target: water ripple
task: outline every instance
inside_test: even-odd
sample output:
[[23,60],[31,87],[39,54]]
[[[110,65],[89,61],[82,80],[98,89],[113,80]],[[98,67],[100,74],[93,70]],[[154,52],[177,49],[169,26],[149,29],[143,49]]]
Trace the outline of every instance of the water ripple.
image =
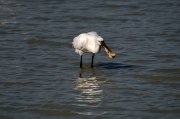
[[[180,15],[179,9],[180,5],[178,0],[154,1],[131,1],[124,0],[106,1],[102,0],[94,1],[90,0],[84,1],[52,0],[25,1],[15,0],[0,0],[0,59],[0,73],[0,118],[15,119],[24,118],[28,119],[39,118],[47,119],[52,118],[76,118],[80,119],[93,118],[142,118],[151,119],[156,118],[171,119],[179,119],[180,79],[180,62],[179,45],[180,37],[179,33]],[[95,56],[94,63],[94,68],[90,68],[91,57],[91,53],[87,53],[83,55],[83,69],[79,68],[80,55],[76,54],[71,46],[72,41],[74,37],[83,32],[96,31],[104,39],[106,43],[117,55],[112,61],[103,50]]]

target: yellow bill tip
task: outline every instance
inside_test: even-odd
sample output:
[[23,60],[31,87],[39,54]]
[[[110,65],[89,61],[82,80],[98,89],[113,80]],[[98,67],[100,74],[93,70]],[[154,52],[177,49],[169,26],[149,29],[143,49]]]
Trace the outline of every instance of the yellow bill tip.
[[115,58],[116,54],[113,52],[111,52],[108,54],[110,58]]

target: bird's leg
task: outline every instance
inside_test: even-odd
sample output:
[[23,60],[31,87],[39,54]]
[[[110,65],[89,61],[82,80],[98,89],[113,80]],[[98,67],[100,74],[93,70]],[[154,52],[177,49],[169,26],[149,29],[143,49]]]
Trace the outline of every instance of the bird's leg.
[[82,67],[82,56],[81,54],[80,66],[81,69]]
[[85,70],[81,68],[79,72],[79,78],[82,78],[82,75],[84,71]]
[[93,68],[93,66],[94,54],[92,56],[91,64],[91,68]]

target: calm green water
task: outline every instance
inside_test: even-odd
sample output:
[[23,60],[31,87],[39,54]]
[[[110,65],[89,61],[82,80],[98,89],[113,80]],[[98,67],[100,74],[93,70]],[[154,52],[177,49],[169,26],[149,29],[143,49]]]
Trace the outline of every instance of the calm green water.
[[[83,119],[87,118],[106,119],[112,118],[115,119],[178,119],[180,115],[180,52],[179,48],[180,44],[180,4],[179,0],[153,1],[147,1],[141,0],[137,1],[129,0],[113,1],[99,0],[98,2],[90,0],[85,1],[51,0],[39,0],[35,1],[29,0],[0,0],[0,118],[5,119],[49,119],[72,118]],[[80,55],[76,54],[71,46],[72,39],[81,33],[91,31],[96,31],[99,35],[103,37],[106,43],[117,55],[115,59],[110,59],[103,49],[100,53],[95,56],[93,69],[90,68],[91,54],[86,52],[83,57],[83,70],[79,68]],[[82,78],[79,78],[80,74]]]

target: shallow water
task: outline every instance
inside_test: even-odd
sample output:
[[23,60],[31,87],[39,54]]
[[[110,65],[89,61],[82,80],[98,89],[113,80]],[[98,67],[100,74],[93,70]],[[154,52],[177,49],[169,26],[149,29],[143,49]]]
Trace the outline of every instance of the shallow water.
[[[60,1],[56,0],[40,0],[36,1],[28,0],[23,1],[19,0],[0,0],[0,83],[0,118],[7,119],[17,119],[24,118],[29,119],[40,118],[45,119],[68,118],[95,118],[99,119],[103,118],[124,118],[128,119],[137,118],[143,118],[150,119],[154,118],[163,119],[178,119],[180,115],[180,59],[180,52],[179,48],[180,44],[180,11],[179,13],[180,4],[178,0],[154,1],[145,1],[141,0],[137,1],[129,0],[131,1],[108,1],[104,0],[94,1],[70,1],[64,0]],[[79,69],[80,56],[74,52],[71,43],[74,37],[83,32],[88,32],[90,31],[96,31],[99,35],[103,37],[106,43],[117,55],[115,59],[109,59],[103,48],[100,53],[95,56],[93,69],[90,68],[91,54],[86,52],[83,57],[83,69]]]

